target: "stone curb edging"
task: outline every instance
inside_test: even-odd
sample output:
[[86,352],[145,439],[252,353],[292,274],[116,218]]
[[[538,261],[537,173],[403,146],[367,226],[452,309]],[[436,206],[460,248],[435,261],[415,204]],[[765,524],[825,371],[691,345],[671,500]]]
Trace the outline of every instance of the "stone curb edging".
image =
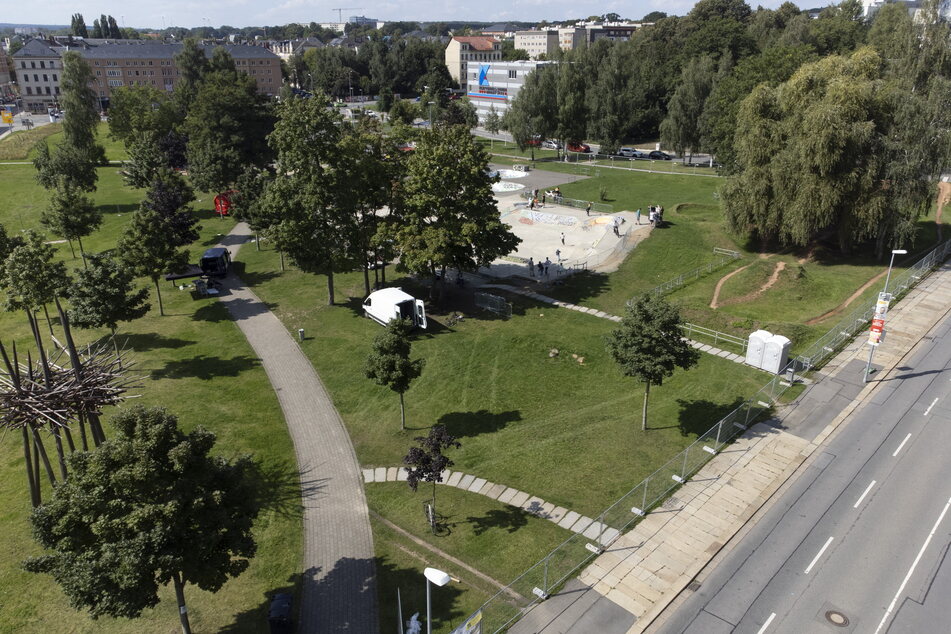
[[[440,484],[485,496],[502,503],[519,508],[537,517],[548,520],[567,530],[584,535],[590,539],[599,539],[603,543],[611,543],[620,533],[616,529],[607,527],[602,530],[601,525],[598,521],[562,507],[558,507],[538,497],[505,485],[491,482],[477,476],[457,471],[446,470],[442,472]],[[365,484],[388,482],[404,482],[408,479],[406,467],[377,467],[362,469]]]

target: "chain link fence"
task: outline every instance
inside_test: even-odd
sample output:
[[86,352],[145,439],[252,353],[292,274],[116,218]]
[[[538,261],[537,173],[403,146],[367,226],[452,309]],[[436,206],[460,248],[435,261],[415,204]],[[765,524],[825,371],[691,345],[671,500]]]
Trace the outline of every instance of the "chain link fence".
[[[582,532],[574,534],[480,607],[483,632],[494,633],[501,631],[519,619],[527,610],[553,593],[568,579],[615,541],[646,514],[663,503],[671,493],[695,474],[714,456],[752,425],[770,414],[779,399],[795,382],[797,372],[815,367],[824,362],[869,322],[874,306],[857,310],[820,339],[802,355],[791,361],[782,372],[774,377],[753,395],[604,511]],[[892,288],[897,299],[951,255],[951,239],[936,248],[914,265],[894,277]]]
[[[543,193],[545,196],[545,202],[579,209],[586,209],[589,204],[592,206],[590,210],[602,214],[609,214],[614,213],[613,207],[606,204],[554,195],[549,192],[544,192],[539,192],[539,203]],[[532,191],[524,191],[519,194],[523,198],[530,201],[533,196]]]
[[[717,269],[730,262],[740,259],[742,256],[739,252],[715,247],[713,250],[713,261],[680,275],[657,286],[646,292],[661,295],[666,294]],[[628,300],[628,306],[634,300]]]

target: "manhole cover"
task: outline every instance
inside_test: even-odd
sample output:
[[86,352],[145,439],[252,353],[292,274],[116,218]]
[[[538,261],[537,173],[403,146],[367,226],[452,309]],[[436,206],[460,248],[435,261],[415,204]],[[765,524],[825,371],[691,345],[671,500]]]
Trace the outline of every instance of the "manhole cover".
[[681,506],[681,502],[676,496],[672,496],[664,501],[662,505],[663,508],[668,510],[680,507]]
[[825,611],[825,617],[832,625],[839,627],[848,627],[850,622],[847,616],[840,612],[834,610]]

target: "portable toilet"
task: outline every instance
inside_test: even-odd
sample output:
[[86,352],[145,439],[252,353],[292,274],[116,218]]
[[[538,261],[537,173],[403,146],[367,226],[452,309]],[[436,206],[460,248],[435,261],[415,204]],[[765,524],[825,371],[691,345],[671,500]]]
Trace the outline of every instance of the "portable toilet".
[[761,368],[771,373],[777,374],[781,372],[787,363],[789,350],[791,346],[791,342],[788,338],[777,334],[769,338],[766,342]]
[[753,367],[758,368],[762,367],[766,343],[773,335],[769,332],[764,330],[757,330],[749,335],[745,362]]

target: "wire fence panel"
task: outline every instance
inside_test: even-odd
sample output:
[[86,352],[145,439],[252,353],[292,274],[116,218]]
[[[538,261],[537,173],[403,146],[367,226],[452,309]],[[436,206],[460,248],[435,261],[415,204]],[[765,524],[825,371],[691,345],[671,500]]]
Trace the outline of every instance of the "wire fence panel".
[[[730,262],[734,261],[742,257],[739,252],[714,247],[713,251],[714,259],[710,262],[680,275],[657,286],[646,292],[661,295],[666,294],[715,270]],[[628,300],[629,305],[634,300]]]
[[511,317],[512,311],[512,305],[502,297],[486,293],[476,292],[474,295],[474,301],[476,306],[497,314],[507,319]]
[[[614,213],[612,206],[605,204],[592,201],[568,198],[563,196],[558,196],[548,192],[544,192],[545,196],[545,201],[554,204],[581,209],[586,209],[589,204],[591,205],[591,210],[597,213],[604,214],[610,214]],[[520,196],[528,200],[532,200],[532,192],[521,192]]]

